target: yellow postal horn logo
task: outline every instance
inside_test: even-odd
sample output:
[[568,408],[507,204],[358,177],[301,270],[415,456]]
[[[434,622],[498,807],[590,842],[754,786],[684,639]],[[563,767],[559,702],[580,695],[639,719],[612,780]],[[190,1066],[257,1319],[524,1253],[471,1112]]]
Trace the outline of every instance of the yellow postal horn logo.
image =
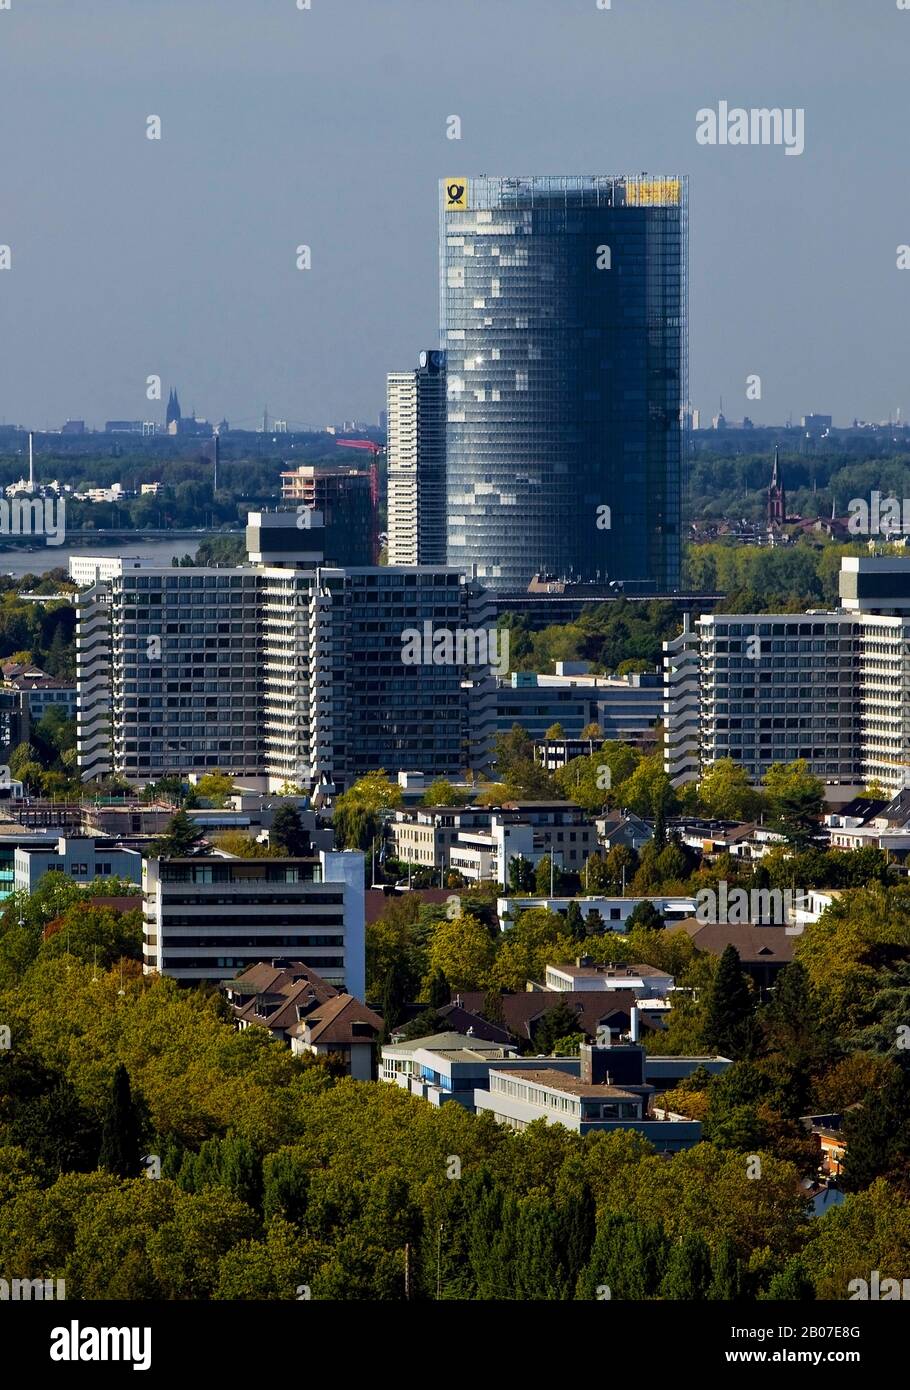
[[447,179],[444,184],[445,194],[445,204],[446,210],[462,210],[467,208],[467,180],[463,178]]

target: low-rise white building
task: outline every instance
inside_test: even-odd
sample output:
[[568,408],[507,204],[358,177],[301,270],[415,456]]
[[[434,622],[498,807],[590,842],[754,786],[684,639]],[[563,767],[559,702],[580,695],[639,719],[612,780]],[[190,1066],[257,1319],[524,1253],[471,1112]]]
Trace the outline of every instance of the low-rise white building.
[[573,900],[585,918],[590,911],[596,911],[603,920],[606,930],[626,932],[628,919],[635,908],[645,902],[651,903],[669,927],[695,916],[697,904],[694,897],[682,896],[612,897],[593,895],[574,898],[567,896],[537,897],[529,896],[510,896],[497,899],[497,913],[502,931],[506,930],[521,912],[540,908],[565,914]]
[[581,991],[607,992],[612,991],[628,991],[641,998],[664,999],[674,987],[674,977],[663,970],[644,964],[620,964],[596,965],[582,956],[574,965],[546,965],[544,985],[546,989],[563,993]]

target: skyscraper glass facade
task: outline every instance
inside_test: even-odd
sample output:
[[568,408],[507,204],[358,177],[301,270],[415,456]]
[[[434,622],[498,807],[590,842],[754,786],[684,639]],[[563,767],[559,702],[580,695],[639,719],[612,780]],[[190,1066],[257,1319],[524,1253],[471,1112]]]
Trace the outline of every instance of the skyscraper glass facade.
[[681,504],[685,450],[683,413],[687,400],[687,180],[642,176],[509,177],[447,178],[440,183],[440,323],[448,370],[447,449],[448,564],[464,566],[490,589],[524,589],[534,573],[594,580],[623,580],[638,591],[671,589],[679,584]]

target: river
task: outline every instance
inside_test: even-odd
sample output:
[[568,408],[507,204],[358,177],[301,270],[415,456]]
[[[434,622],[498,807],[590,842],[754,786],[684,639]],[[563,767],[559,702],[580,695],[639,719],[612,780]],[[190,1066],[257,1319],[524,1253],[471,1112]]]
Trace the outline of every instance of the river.
[[83,539],[69,540],[58,546],[49,545],[32,548],[22,548],[4,545],[0,546],[0,574],[11,574],[17,579],[28,573],[39,575],[58,566],[67,569],[70,555],[83,554],[109,556],[139,555],[149,565],[169,565],[174,557],[181,558],[187,554],[194,556],[206,534],[180,539],[166,540],[160,539],[142,540],[140,532],[134,537],[102,542],[87,532]]

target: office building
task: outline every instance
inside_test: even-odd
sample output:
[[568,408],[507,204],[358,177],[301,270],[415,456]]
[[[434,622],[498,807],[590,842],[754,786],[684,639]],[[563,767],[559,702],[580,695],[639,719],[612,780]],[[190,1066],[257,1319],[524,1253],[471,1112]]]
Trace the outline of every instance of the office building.
[[772,764],[804,759],[813,773],[824,781],[829,801],[846,802],[872,781],[897,793],[910,780],[910,561],[904,557],[846,557],[841,561],[839,609],[801,614],[704,614],[692,628],[664,645],[666,746],[664,767],[676,786],[696,779],[718,759],[729,758],[743,766],[757,783]]
[[282,472],[282,500],[285,505],[321,513],[323,518],[325,555],[326,562],[342,566],[370,566],[378,561],[376,517],[373,502],[371,474],[367,471],[347,468],[320,468],[302,464],[295,470]]
[[587,663],[578,663],[586,671],[563,674],[563,669],[576,663],[557,663],[557,675],[515,672],[497,681],[496,698],[497,733],[506,734],[516,722],[536,741],[542,741],[548,729],[558,722],[568,739],[579,739],[583,729],[593,723],[601,729],[601,735],[594,748],[605,739],[637,743],[647,742],[662,714],[664,690],[660,672],[632,673],[623,677],[592,676],[586,673]]
[[520,1131],[541,1118],[549,1124],[559,1123],[579,1134],[628,1130],[641,1134],[661,1153],[676,1153],[700,1143],[702,1124],[654,1105],[655,1087],[645,1079],[646,1051],[635,1042],[626,1045],[601,1047],[582,1043],[574,1075],[568,1075],[548,1058],[537,1063],[525,1058],[523,1067],[490,1067],[487,1090],[475,1091],[475,1110],[490,1112],[499,1123]]
[[447,354],[448,398],[446,437],[448,564],[463,566],[492,589],[525,589],[534,574],[617,581],[648,591],[679,587],[684,414],[687,404],[687,180],[641,176],[447,178],[440,183],[440,341]]
[[14,857],[14,890],[30,894],[34,892],[44,875],[50,872],[59,872],[78,883],[90,883],[97,878],[119,878],[137,884],[141,882],[142,855],[138,852],[127,848],[115,841],[83,836],[62,836],[46,846],[25,845],[16,847]]
[[128,569],[141,569],[144,563],[141,556],[110,555],[73,555],[69,557],[68,568],[69,578],[80,587],[85,587],[102,580],[106,581]]
[[389,374],[387,384],[388,414],[388,556],[390,565],[446,565],[446,355],[444,351],[421,351],[417,370]]
[[365,983],[364,858],[362,852],[349,850],[296,858],[246,860],[219,853],[199,858],[150,859],[143,861],[144,969],[193,983],[231,979],[256,963],[276,957],[295,960],[316,971],[328,983],[362,999]]

